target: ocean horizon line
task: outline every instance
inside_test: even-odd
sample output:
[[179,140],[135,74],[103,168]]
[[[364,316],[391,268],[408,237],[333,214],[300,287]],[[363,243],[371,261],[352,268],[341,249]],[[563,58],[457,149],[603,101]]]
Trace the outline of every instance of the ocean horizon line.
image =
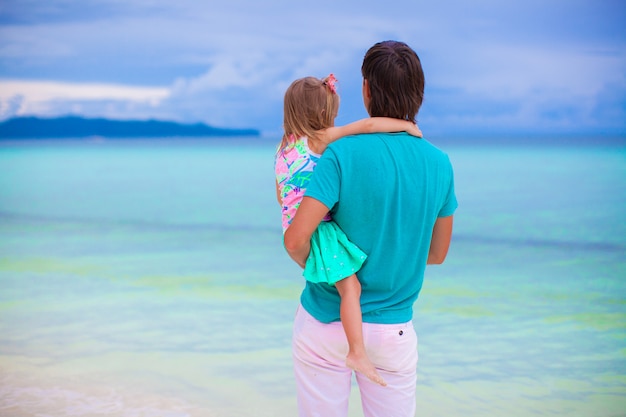
[[[116,136],[112,137],[99,135],[34,138],[16,138],[0,137],[0,145],[30,145],[81,144],[90,145],[123,144],[187,144],[254,145],[278,145],[281,137],[262,133],[258,135],[218,135],[196,136],[163,135],[147,136]],[[425,135],[424,139],[437,146],[441,145],[466,146],[485,146],[489,145],[510,147],[525,146],[548,146],[565,147],[569,146],[584,147],[614,147],[621,148],[626,147],[626,136],[602,135],[559,135],[551,136],[542,134],[528,135],[484,135],[466,136],[438,134],[436,135]]]
[[[117,119],[101,117],[86,117],[70,114],[56,117],[20,116],[0,120],[0,143],[15,142],[38,142],[71,141],[75,142],[140,141],[202,141],[233,138],[247,138],[259,143],[272,141],[278,143],[283,133],[280,129],[265,130],[257,128],[229,127],[217,127],[201,122],[185,122],[155,118],[139,119]],[[513,129],[509,130],[468,127],[467,131],[460,131],[456,128],[447,131],[443,128],[430,129],[426,124],[421,125],[425,139],[434,143],[475,145],[479,144],[520,145],[548,144],[553,145],[607,145],[626,146],[626,132],[619,129],[599,127],[595,130],[576,131],[569,129],[554,130],[542,129]]]

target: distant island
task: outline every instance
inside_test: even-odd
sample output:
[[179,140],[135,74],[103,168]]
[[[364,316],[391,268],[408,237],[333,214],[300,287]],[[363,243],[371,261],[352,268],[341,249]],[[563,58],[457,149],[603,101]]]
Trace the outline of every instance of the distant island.
[[149,120],[144,121],[138,120],[115,120],[99,118],[86,118],[75,116],[67,116],[55,118],[21,117],[9,119],[0,123],[0,139],[30,139],[91,138],[95,137],[110,138],[154,138],[177,137],[190,137],[259,136],[260,132],[255,129],[233,129],[212,127],[202,123],[190,124],[183,124],[169,121]]

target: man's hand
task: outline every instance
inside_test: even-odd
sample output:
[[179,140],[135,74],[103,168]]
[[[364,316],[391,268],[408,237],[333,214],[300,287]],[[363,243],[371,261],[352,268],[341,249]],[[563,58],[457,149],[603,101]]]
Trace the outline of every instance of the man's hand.
[[284,238],[285,247],[290,257],[304,269],[310,250],[310,240],[313,233],[330,209],[316,199],[309,197],[304,197],[291,224],[285,233]]

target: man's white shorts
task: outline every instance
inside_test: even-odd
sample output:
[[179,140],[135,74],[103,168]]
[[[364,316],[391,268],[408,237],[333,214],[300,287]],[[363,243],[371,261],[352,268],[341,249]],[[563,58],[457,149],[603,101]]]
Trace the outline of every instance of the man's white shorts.
[[[346,367],[345,360],[348,350],[347,340],[341,322],[335,322],[327,324],[319,322],[300,305],[295,317],[292,344],[294,368],[297,387],[299,417],[346,417],[348,413],[348,402],[351,388],[352,370]],[[398,324],[381,324],[363,323],[364,342],[370,359],[388,385],[384,387],[374,383],[360,373],[356,373],[356,379],[360,389],[364,417],[414,417],[416,404],[416,369],[418,357],[417,346],[417,337],[412,322]]]

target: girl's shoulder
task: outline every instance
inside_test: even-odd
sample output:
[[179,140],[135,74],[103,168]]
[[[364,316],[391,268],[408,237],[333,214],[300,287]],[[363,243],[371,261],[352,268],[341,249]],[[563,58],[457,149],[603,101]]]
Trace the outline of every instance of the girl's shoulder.
[[278,152],[280,154],[287,157],[296,158],[299,156],[303,156],[308,154],[311,152],[308,145],[308,141],[306,137],[301,137],[296,139],[295,139]]

